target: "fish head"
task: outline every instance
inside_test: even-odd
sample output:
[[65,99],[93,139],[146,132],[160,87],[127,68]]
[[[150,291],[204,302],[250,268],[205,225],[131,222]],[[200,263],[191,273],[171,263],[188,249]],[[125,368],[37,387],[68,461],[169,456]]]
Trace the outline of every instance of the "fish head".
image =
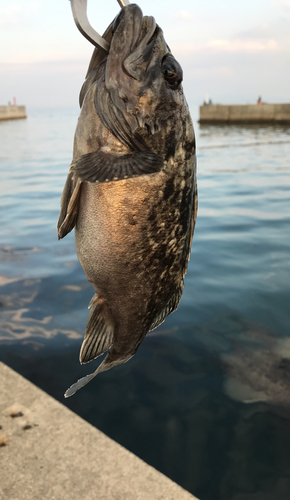
[[132,134],[140,127],[152,134],[160,130],[161,122],[168,119],[184,102],[181,82],[183,78],[182,68],[172,54],[164,38],[162,30],[156,23],[152,16],[143,16],[141,9],[136,4],[130,4],[122,9],[112,26],[112,37],[106,65],[105,78],[105,86],[110,95],[112,104],[117,108],[129,126]]

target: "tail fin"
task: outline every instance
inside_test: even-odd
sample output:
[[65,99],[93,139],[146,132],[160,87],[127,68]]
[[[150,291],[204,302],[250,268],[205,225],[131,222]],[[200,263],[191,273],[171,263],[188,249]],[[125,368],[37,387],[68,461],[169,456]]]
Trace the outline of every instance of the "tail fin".
[[133,355],[133,354],[126,357],[120,357],[111,361],[110,362],[111,352],[109,352],[103,361],[96,370],[92,373],[80,379],[75,383],[65,392],[64,397],[67,398],[71,396],[81,388],[91,381],[94,377],[100,373],[108,370],[118,365],[129,361]]

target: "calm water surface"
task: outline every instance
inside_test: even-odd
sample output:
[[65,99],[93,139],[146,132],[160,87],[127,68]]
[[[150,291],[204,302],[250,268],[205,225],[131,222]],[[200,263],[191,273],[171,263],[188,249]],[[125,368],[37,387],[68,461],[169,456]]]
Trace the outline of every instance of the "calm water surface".
[[56,229],[60,197],[71,159],[72,143],[78,112],[77,108],[67,109],[28,109],[28,120],[0,122],[0,210],[0,359],[42,388],[90,422],[203,500],[290,500],[290,363],[289,300],[290,278],[289,252],[290,248],[290,128],[273,126],[195,126],[197,136],[199,211],[183,298],[179,307],[159,328],[146,337],[134,358],[127,364],[101,374],[72,398],[64,401],[63,392],[77,379],[92,371],[97,362],[89,366],[79,366],[78,356],[88,312],[87,307],[94,292],[77,261],[72,233],[58,243]]

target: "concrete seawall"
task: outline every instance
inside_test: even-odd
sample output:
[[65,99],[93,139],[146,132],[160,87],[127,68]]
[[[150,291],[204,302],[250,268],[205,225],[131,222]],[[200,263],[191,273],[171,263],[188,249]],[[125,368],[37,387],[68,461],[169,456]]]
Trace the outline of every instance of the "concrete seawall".
[[288,104],[279,104],[233,105],[221,105],[217,104],[213,105],[204,105],[200,106],[199,111],[200,116],[199,123],[210,123],[208,124],[220,123],[290,123],[290,103]]
[[7,500],[199,500],[184,489],[114,441],[1,362],[0,364],[0,499]]
[[25,106],[20,106],[14,105],[8,106],[10,105],[6,106],[0,106],[0,122],[1,120],[5,120],[18,119],[27,118]]

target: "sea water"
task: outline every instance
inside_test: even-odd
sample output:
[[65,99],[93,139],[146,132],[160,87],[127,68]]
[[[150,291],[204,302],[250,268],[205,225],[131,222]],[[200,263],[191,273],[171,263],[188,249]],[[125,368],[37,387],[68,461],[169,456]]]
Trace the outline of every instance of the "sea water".
[[[73,136],[78,114],[78,108],[28,109],[28,119],[0,123],[0,308],[0,359],[76,412],[84,418],[203,500],[290,500],[290,334],[289,330],[290,292],[290,127],[265,125],[241,126],[201,126],[194,122],[197,139],[199,209],[183,297],[177,311],[169,316],[161,326],[146,337],[134,358],[128,363],[102,374],[71,398],[64,400],[63,393],[77,379],[94,370],[99,361],[80,367],[78,357],[88,313],[87,307],[94,292],[76,258],[73,233],[58,243],[56,228],[61,194],[72,155]],[[191,114],[198,116],[196,107]]]

